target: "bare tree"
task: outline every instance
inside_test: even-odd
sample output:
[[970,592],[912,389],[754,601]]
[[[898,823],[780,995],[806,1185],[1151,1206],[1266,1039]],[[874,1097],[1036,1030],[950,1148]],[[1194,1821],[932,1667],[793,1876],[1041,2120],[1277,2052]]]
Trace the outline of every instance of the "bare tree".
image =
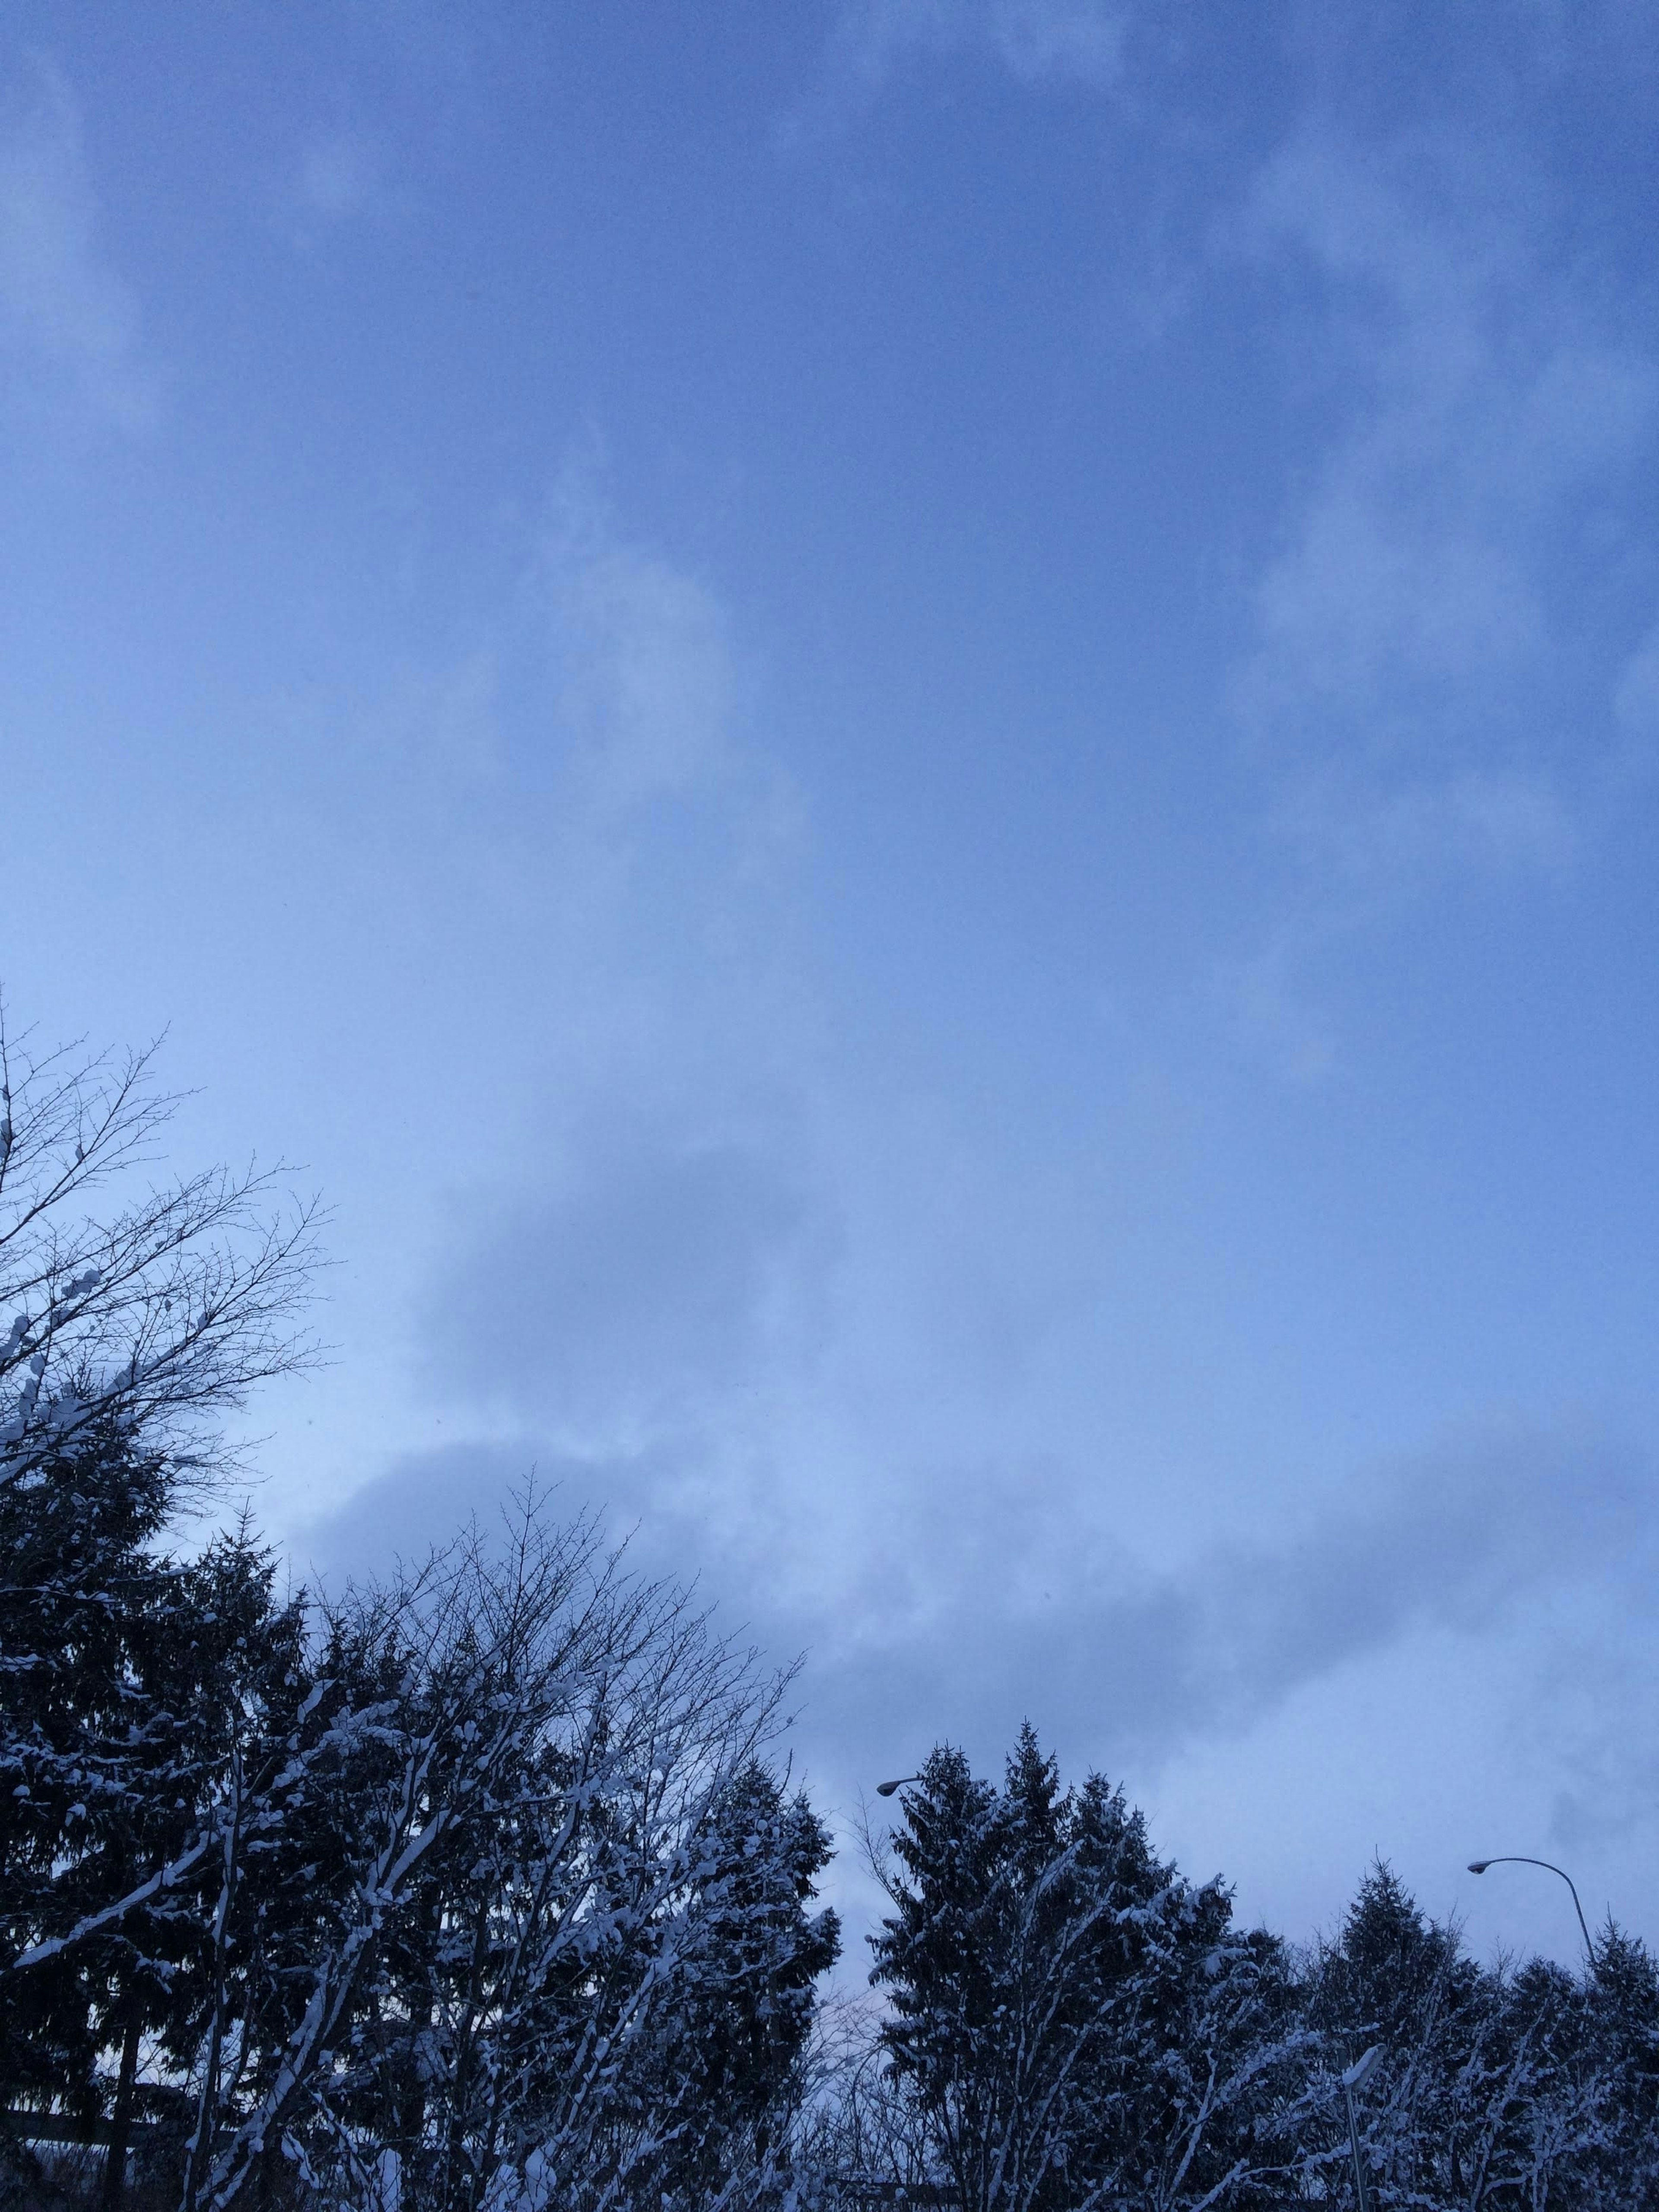
[[[51,1456],[73,1451],[78,1439],[112,1424],[168,1452],[180,1482],[201,1479],[220,1459],[216,1419],[241,1407],[254,1383],[310,1364],[317,1349],[297,1320],[317,1264],[317,1204],[282,1195],[283,1169],[210,1170],[172,1182],[149,1181],[160,1133],[180,1100],[154,1087],[155,1047],[118,1057],[68,1046],[38,1054],[8,1030],[0,1005],[0,1482],[26,1481]],[[114,1183],[123,1201],[104,1219],[90,1211],[96,1193]]]
[[305,1366],[316,1354],[299,1318],[316,1260],[316,1206],[283,1197],[280,1170],[210,1170],[169,1182],[154,1174],[163,1128],[179,1103],[155,1084],[155,1048],[117,1058],[70,1046],[42,1052],[9,1030],[0,1004],[0,2093],[90,2115],[107,2107],[112,2135],[102,2199],[118,2203],[143,2042],[170,2008],[172,1983],[195,1947],[187,1919],[234,1822],[230,1765],[245,1659],[231,1648],[244,1628],[276,1650],[268,1573],[248,1540],[218,1540],[194,1561],[167,1555],[165,1533],[182,1501],[204,1501],[235,1464],[216,1427],[259,1380]]
[[681,1591],[627,1577],[588,1521],[556,1524],[527,1498],[504,1550],[472,1534],[414,1573],[345,1595],[324,1623],[307,1691],[265,1772],[221,1826],[212,1976],[185,2059],[196,2081],[197,2119],[184,2196],[185,2212],[226,2212],[286,2166],[320,2203],[368,2209],[386,2199],[388,2170],[431,2212],[477,2212],[487,2204],[627,2205],[647,2192],[663,2203],[695,2169],[699,2202],[721,2187],[730,2136],[747,2166],[768,2156],[767,2128],[811,2026],[813,1980],[836,1954],[835,1919],[804,1909],[829,1842],[816,1818],[761,1763],[787,1679],[757,1673],[752,1653],[721,1641]]

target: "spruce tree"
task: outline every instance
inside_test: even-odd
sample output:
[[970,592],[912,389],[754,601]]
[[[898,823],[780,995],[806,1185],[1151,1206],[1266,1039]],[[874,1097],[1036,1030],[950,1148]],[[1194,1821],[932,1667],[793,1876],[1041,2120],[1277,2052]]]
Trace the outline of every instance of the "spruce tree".
[[1632,2212],[1659,2203],[1659,1965],[1644,1944],[1608,1923],[1600,1937],[1584,1990],[1585,2045],[1595,2085],[1595,2123],[1581,2155],[1575,2160],[1590,2200],[1615,2212]]
[[76,1940],[67,1940],[206,1840],[241,1711],[256,1680],[288,1664],[301,1636],[297,1607],[275,1602],[272,1562],[245,1529],[216,1540],[197,1560],[181,1560],[158,1546],[176,1498],[176,1474],[166,1453],[147,1450],[110,1419],[36,1464],[25,1479],[0,1486],[0,1554],[7,1562],[0,1598],[0,1879],[6,1959],[45,1953],[10,1977],[0,2045],[0,2096],[110,2123],[105,2203],[118,2202],[131,2124],[142,2099],[137,2062],[144,2037],[174,2033],[200,1963],[203,1923],[192,1881],[205,1862],[199,1855],[183,1878]]
[[779,2161],[802,2087],[800,2067],[816,2010],[816,1982],[835,1964],[840,1948],[839,1923],[833,1911],[811,1911],[816,1879],[831,1856],[829,1832],[802,1794],[787,1799],[777,1776],[757,1760],[740,1771],[714,1804],[693,1848],[693,1887],[684,1908],[688,1924],[674,1954],[676,1985],[643,2069],[652,2099],[677,2119],[656,2185],[674,2203],[715,2202],[745,2164],[759,2172]]
[[[1461,2172],[1470,2161],[1460,2147],[1460,2126],[1473,2112],[1472,2084],[1484,2073],[1494,2027],[1493,1990],[1478,1966],[1462,1954],[1455,1930],[1430,1922],[1390,1868],[1381,1861],[1364,1876],[1335,1941],[1319,1948],[1308,1994],[1310,2024],[1322,2039],[1330,2080],[1372,2045],[1381,2048],[1382,2062],[1359,2104],[1363,2152],[1382,2202],[1401,2191],[1427,2204],[1447,2201],[1455,2154]],[[1338,2173],[1348,2153],[1343,2109],[1333,2093],[1328,2115],[1327,2164]]]
[[1281,1954],[1270,1938],[1235,1935],[1227,1892],[1217,1882],[1195,1889],[1152,1850],[1142,1818],[1099,1776],[1062,1794],[1056,1768],[1027,1725],[1009,1759],[1000,1792],[975,1778],[958,1751],[936,1750],[907,1801],[886,1887],[893,1908],[875,1940],[874,1982],[888,1990],[891,2014],[879,2033],[896,2095],[912,2112],[935,2166],[973,2212],[1044,2212],[1120,2197],[1153,2207],[1251,2203],[1291,2154],[1280,2112],[1297,2040]]

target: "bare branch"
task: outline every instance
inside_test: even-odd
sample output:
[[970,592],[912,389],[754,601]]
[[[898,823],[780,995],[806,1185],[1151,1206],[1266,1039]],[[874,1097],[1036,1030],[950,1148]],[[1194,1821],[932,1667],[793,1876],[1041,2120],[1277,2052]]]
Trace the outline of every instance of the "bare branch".
[[51,1457],[73,1452],[88,1434],[117,1426],[173,1455],[181,1477],[196,1480],[225,1463],[214,1425],[227,1412],[240,1408],[255,1384],[314,1363],[319,1347],[298,1324],[319,1261],[318,1201],[285,1194],[285,1170],[210,1170],[147,1188],[100,1220],[87,1209],[98,1188],[128,1178],[155,1158],[158,1137],[179,1100],[153,1088],[154,1046],[118,1060],[66,1048],[39,1055],[7,1035],[0,1008],[0,1482],[26,1481]]

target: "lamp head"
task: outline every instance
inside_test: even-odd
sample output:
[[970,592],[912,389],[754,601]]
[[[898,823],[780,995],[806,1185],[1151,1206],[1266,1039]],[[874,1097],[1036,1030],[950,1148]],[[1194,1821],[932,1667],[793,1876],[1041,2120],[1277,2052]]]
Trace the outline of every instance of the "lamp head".
[[1476,1875],[1482,1875],[1492,1863],[1485,1859],[1468,1863],[1468,1871]]
[[920,1779],[919,1776],[913,1775],[884,1782],[876,1785],[876,1794],[884,1798],[892,1796],[899,1789]]

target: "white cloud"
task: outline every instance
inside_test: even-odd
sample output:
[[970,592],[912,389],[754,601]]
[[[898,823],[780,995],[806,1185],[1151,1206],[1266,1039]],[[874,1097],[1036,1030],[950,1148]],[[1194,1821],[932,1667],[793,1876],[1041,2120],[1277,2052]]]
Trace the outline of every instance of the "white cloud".
[[135,295],[106,262],[99,240],[99,209],[86,156],[80,115],[65,80],[52,64],[38,59],[21,75],[21,96],[0,119],[0,355],[11,356],[8,381],[14,396],[33,406],[67,399],[81,411],[127,430],[143,429],[155,420],[158,404],[158,378],[143,357]]
[[878,79],[907,55],[977,52],[994,60],[1024,82],[1067,82],[1108,85],[1116,80],[1121,70],[1128,10],[1115,0],[869,0],[845,17],[842,35],[861,70]]
[[1245,957],[1222,965],[1218,996],[1225,1024],[1251,1056],[1265,1063],[1283,1079],[1297,1084],[1317,1082],[1329,1073],[1337,1056],[1328,1019],[1298,988],[1295,971],[1304,946],[1295,932],[1281,927],[1271,940]]
[[1255,642],[1237,673],[1233,697],[1267,778],[1269,823],[1297,860],[1297,921],[1273,924],[1272,958],[1239,963],[1253,990],[1269,974],[1280,1009],[1294,1006],[1302,953],[1453,877],[1557,873],[1577,860],[1604,817],[1611,775],[1637,743],[1645,663],[1632,666],[1616,712],[1613,669],[1599,699],[1565,687],[1586,606],[1585,518],[1617,515],[1636,455],[1653,439],[1659,367],[1613,324],[1580,261],[1557,243],[1538,176],[1520,156],[1423,132],[1369,143],[1325,118],[1302,126],[1262,173],[1230,242],[1272,275],[1291,389],[1304,401],[1311,451],[1276,550],[1254,588]]
[[370,228],[381,229],[406,219],[416,206],[416,197],[380,136],[348,125],[316,128],[291,141],[285,157],[265,178],[265,205],[273,230],[292,248],[306,255],[319,250],[325,239]]
[[556,545],[549,565],[563,682],[563,710],[578,737],[592,794],[605,811],[626,810],[691,790],[734,767],[730,733],[733,704],[732,658],[722,611],[703,586],[647,551],[613,544],[587,546],[579,539]]
[[[1528,743],[1527,682],[1559,640],[1550,602],[1556,564],[1581,500],[1616,489],[1617,471],[1651,432],[1659,384],[1653,362],[1602,326],[1593,302],[1491,174],[1431,143],[1358,150],[1310,131],[1284,149],[1259,183],[1243,236],[1296,277],[1314,279],[1318,307],[1291,324],[1308,352],[1296,371],[1316,387],[1329,378],[1353,398],[1256,596],[1261,641],[1242,690],[1249,711],[1318,758],[1364,762],[1382,787],[1431,775],[1492,774],[1511,786]],[[1480,805],[1453,799],[1450,811],[1473,819]]]
[[779,141],[786,146],[813,139],[878,95],[907,69],[957,60],[981,63],[1035,90],[1069,88],[1097,91],[1115,88],[1122,78],[1131,12],[1122,0],[851,0],[837,17],[829,42],[824,82],[779,127]]
[[[1194,1474],[1177,1439],[1162,1463],[1133,1426],[1141,1371],[1167,1431],[1215,1352],[1187,1345],[1180,1285],[1197,1272],[1155,1224],[1141,1243],[1116,1209],[1135,1169],[1116,1127],[1091,1127],[1089,1162],[1036,1170],[890,1067],[820,1050],[823,981],[788,942],[804,885],[769,837],[768,765],[745,744],[742,658],[713,592],[656,551],[629,544],[581,491],[573,491],[492,656],[432,696],[436,739],[412,757],[447,810],[422,881],[429,943],[471,927],[465,1001],[409,1096],[459,1086],[464,1162],[411,1346],[427,1431],[385,1450],[374,1481],[301,1547],[337,1569],[438,1537],[537,1465],[566,1504],[604,1504],[618,1534],[638,1519],[637,1565],[686,1575],[779,1657],[811,1647],[805,1741],[829,1796],[906,1764],[943,1733],[994,1759],[1026,1711],[1067,1749],[1164,1788],[1326,1688],[1446,1656],[1504,1712],[1530,1692],[1498,1647],[1547,1602],[1587,1608],[1608,1561],[1651,1545],[1645,1474],[1587,1436],[1508,1433],[1390,1466],[1327,1471],[1300,1504],[1271,1491],[1229,1499],[1215,1449]],[[1455,835],[1501,846],[1543,836],[1525,789],[1445,779]],[[1288,1820],[1315,1819],[1346,1715],[1304,1731],[1274,1786]],[[1316,1074],[1327,1045],[1268,965],[1254,979],[1258,1018]],[[1409,1799],[1425,1756],[1421,1743],[1389,1741],[1379,1784]],[[1427,1771],[1462,1774],[1455,1747],[1436,1739]],[[1553,1753],[1543,1787],[1571,1788],[1577,1771]],[[1560,1638],[1533,1655],[1580,1678]]]
[[1547,773],[1520,767],[1452,767],[1437,775],[1431,772],[1391,782],[1334,769],[1292,781],[1274,817],[1277,827],[1314,859],[1332,884],[1363,898],[1369,893],[1386,898],[1453,871],[1559,870],[1577,858],[1583,838],[1578,814]]
[[1620,744],[1611,766],[1615,792],[1650,778],[1659,763],[1659,622],[1645,633],[1620,673],[1613,697]]
[[296,209],[303,215],[337,222],[362,214],[374,204],[381,193],[384,164],[379,149],[358,135],[343,131],[312,138],[301,150],[292,191]]

